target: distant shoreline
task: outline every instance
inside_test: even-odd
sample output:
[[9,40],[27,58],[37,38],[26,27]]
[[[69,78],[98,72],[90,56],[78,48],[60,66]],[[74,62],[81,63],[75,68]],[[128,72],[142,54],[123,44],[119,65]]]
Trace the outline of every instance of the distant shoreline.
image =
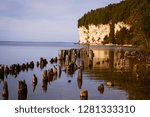
[[[113,44],[89,44],[90,47],[91,46],[105,46],[118,47],[137,47],[133,45],[126,45],[128,44],[123,45]],[[73,44],[83,45],[87,45],[88,47],[88,44],[84,43],[81,43],[77,42]]]

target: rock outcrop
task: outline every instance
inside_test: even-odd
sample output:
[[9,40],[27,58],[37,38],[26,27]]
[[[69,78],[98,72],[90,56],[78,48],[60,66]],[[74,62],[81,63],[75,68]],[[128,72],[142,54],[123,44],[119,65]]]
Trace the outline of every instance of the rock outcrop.
[[[100,24],[96,26],[97,25],[90,24],[92,25],[88,25],[88,27],[82,26],[78,28],[80,41],[79,40],[80,44],[86,44],[88,43],[92,45],[98,44],[102,44],[102,41],[103,43],[105,37],[108,36],[109,36],[110,32],[110,24]],[[123,22],[119,22],[115,24],[114,25],[114,32],[116,35],[116,32],[122,30],[120,29],[125,28],[129,30],[130,30],[131,27],[132,26]]]

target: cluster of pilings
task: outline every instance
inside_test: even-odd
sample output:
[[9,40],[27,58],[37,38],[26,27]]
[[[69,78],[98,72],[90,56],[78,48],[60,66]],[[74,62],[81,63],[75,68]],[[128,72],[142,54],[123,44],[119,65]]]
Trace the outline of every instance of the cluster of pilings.
[[118,58],[118,63],[115,63],[115,66],[119,65],[121,66],[121,70],[124,70],[125,68],[125,66],[127,59],[134,60],[132,61],[136,64],[134,65],[132,70],[133,70],[135,75],[138,81],[139,78],[146,78],[150,76],[150,53],[146,53],[143,51],[138,50],[140,51],[132,50],[134,51],[129,51],[123,52],[125,51],[121,50],[121,55],[119,59]]
[[126,56],[126,57],[130,58],[134,58],[141,62],[147,62],[145,63],[150,64],[150,53],[146,53],[143,51],[130,51],[125,54]]
[[5,65],[0,65],[0,77],[1,79],[4,78],[4,74],[7,78],[8,75],[15,75],[17,78],[17,75],[22,71],[26,71],[24,70],[28,71],[28,69],[34,69],[34,62],[32,61],[30,62],[25,63],[21,64],[18,64],[20,63],[9,65],[11,66]]
[[[5,65],[0,65],[0,83],[1,81],[3,82],[3,86],[2,93],[3,99],[8,99],[9,95],[7,80],[6,82],[4,78],[5,77],[7,78],[8,75],[14,75],[16,78],[20,72],[28,71],[29,70],[33,70],[35,66],[35,65],[34,61],[30,61],[32,62],[28,62],[20,64],[19,63],[10,65],[11,66]],[[23,81],[18,81],[18,99],[23,99],[21,100],[27,99],[27,85],[25,81],[25,80]],[[36,62],[36,66],[42,69],[48,64],[48,61],[42,57],[41,57],[39,61]],[[35,74],[33,76],[32,83],[33,87],[33,91],[34,91],[37,84],[37,78]]]
[[37,61],[36,66],[41,68],[42,70],[48,63],[48,62],[45,58],[41,57],[39,61]]
[[[57,79],[57,75],[60,78],[63,70],[67,75],[73,75],[77,70],[77,81],[78,87],[80,91],[80,99],[88,99],[88,91],[82,89],[83,78],[83,74],[86,65],[90,68],[94,67],[93,66],[93,62],[94,54],[93,50],[86,49],[84,48],[80,48],[82,49],[77,49],[59,50],[58,53],[58,57],[53,57],[48,60],[44,58],[42,56],[36,63],[36,66],[42,69],[48,64],[48,61],[52,64],[55,63],[52,68],[49,68],[42,71],[42,87],[45,92],[47,91],[47,84]],[[0,80],[3,81],[3,88],[2,95],[4,99],[8,99],[9,95],[8,86],[7,81],[4,80],[4,77],[8,75],[15,75],[15,77],[22,71],[27,71],[30,69],[34,69],[35,65],[35,64],[32,60],[31,62],[28,62],[20,64],[13,64],[9,66],[7,65],[0,65]],[[129,52],[122,52],[122,53],[119,58],[118,61],[117,65],[121,63],[121,65],[125,65],[126,59],[127,58],[137,58],[138,61],[145,62],[148,69],[150,62],[150,58],[149,54],[148,56],[143,54],[143,56],[140,52],[136,51],[131,51]],[[27,99],[28,89],[27,84],[24,79],[24,81],[18,81],[18,99]],[[33,91],[35,91],[36,87],[36,86],[38,83],[38,76],[37,78],[36,74],[33,74],[32,78],[31,82],[32,80]],[[104,84],[100,84],[97,88],[100,93],[103,93],[104,91],[105,86]],[[137,74],[138,72],[137,77],[140,77],[140,67],[141,66],[137,65],[135,67]],[[104,64],[105,62],[109,63],[110,61],[111,60],[107,59],[104,61],[97,61],[96,64]],[[115,86],[114,85],[114,83],[110,81],[108,81],[107,83],[106,81],[106,86],[111,87]],[[85,61],[84,57],[88,57],[87,61]],[[79,63],[77,63],[77,59],[81,59],[79,61]],[[71,83],[71,80],[68,80],[68,83]],[[85,62],[89,64],[87,64],[85,65]]]
[[[88,92],[87,90],[83,90],[82,88],[83,78],[83,73],[85,66],[85,60],[84,56],[87,57],[88,57],[88,67],[91,68],[93,67],[93,63],[94,53],[92,50],[87,49],[83,48],[85,49],[81,48],[83,49],[75,49],[63,50],[59,50],[58,53],[58,58],[59,60],[64,62],[64,69],[65,73],[70,74],[74,74],[75,71],[79,72],[77,74],[77,81],[78,87],[80,91],[80,99],[88,99]],[[80,61],[78,64],[76,61],[79,57]],[[72,80],[68,80],[69,84],[71,81]],[[84,58],[81,58],[82,57]]]
[[[77,66],[75,62],[76,60],[76,58],[79,54],[77,49],[72,49],[70,50],[60,50],[63,51],[63,55],[60,59],[60,55],[59,58],[59,59],[56,58],[58,57],[54,57],[49,60],[46,59],[42,57],[37,62],[34,63],[33,61],[20,64],[19,63],[10,65],[11,66],[5,65],[0,65],[0,83],[2,80],[3,84],[2,95],[4,99],[8,99],[9,95],[8,86],[7,81],[5,81],[4,77],[10,75],[15,75],[15,78],[21,72],[28,71],[29,69],[33,70],[35,66],[35,63],[36,63],[36,67],[38,67],[41,69],[43,69],[48,64],[48,60],[52,65],[53,63],[57,64],[57,60],[62,61],[60,62],[64,61],[65,63],[65,71],[70,74],[73,74],[74,72],[77,68]],[[54,80],[56,80],[57,76],[61,77],[62,69],[62,68],[61,64],[57,65],[52,67],[54,68],[50,68],[48,69],[43,71],[42,74],[42,87],[45,92],[47,91],[47,86],[48,82],[50,82]],[[18,99],[27,99],[27,95],[28,91],[27,84],[24,79],[24,81],[18,81]],[[35,91],[36,86],[38,82],[38,78],[35,73],[34,75],[33,73],[32,81],[33,91]]]
[[42,74],[42,87],[45,92],[47,91],[47,87],[48,81],[49,83],[57,79],[57,75],[59,75],[60,78],[61,76],[61,70],[60,66],[58,70],[57,68],[54,64],[53,68],[47,69],[49,70],[44,70]]
[[63,62],[64,64],[64,71],[68,74],[74,74],[74,73],[78,68],[77,63],[76,65],[76,60],[79,56],[80,58],[80,50],[78,49],[70,49],[68,50],[59,50],[58,53],[58,57],[59,61]]
[[[51,68],[43,70],[42,75],[42,87],[45,92],[47,91],[47,87],[48,83],[54,80],[56,80],[57,76],[61,77],[62,70],[67,74],[71,75],[73,74],[78,70],[77,82],[79,90],[81,90],[80,95],[81,93],[80,98],[83,99],[88,99],[88,95],[86,97],[84,93],[82,96],[82,94],[84,91],[82,89],[83,76],[83,72],[85,65],[85,61],[83,60],[79,61],[81,62],[77,64],[76,61],[81,56],[83,55],[89,57],[88,66],[91,68],[93,65],[93,60],[94,54],[92,50],[82,49],[69,49],[67,50],[59,50],[58,53],[58,58],[56,57],[51,58],[49,61],[51,64],[55,63],[58,65],[53,65],[53,68]],[[0,65],[0,76],[3,81],[3,91],[2,96],[3,94],[4,99],[8,99],[9,94],[8,91],[8,86],[6,81],[4,81],[4,74],[5,76],[10,75],[14,75],[17,77],[18,74],[22,71],[28,71],[28,69],[34,69],[35,64],[34,63],[33,61],[25,63],[21,64],[16,64],[10,65],[10,67],[4,65]],[[27,99],[27,95],[28,91],[27,85],[25,81],[25,80],[23,81],[18,81],[18,99]],[[44,59],[46,58],[41,57],[39,61],[36,62],[36,66],[42,69],[48,64],[48,60]],[[38,78],[35,73],[34,75],[33,73],[32,81],[33,91],[35,91],[37,83],[38,83]],[[72,80],[68,80],[69,84],[71,81]],[[58,60],[60,62],[57,64]],[[64,63],[63,65],[60,63]],[[85,93],[87,94],[89,93]]]
[[[4,79],[4,76],[8,77],[6,76],[10,75],[15,75],[16,78],[18,74],[22,71],[25,72],[23,71],[28,71],[29,69],[32,70],[34,69],[35,65],[34,61],[30,61],[32,62],[28,62],[20,64],[19,63],[10,65],[11,66],[5,65],[0,64],[0,79]],[[48,63],[48,61],[42,57],[41,57],[39,61],[36,62],[36,66],[41,68],[42,70]],[[54,61],[56,61],[57,57],[55,57]]]

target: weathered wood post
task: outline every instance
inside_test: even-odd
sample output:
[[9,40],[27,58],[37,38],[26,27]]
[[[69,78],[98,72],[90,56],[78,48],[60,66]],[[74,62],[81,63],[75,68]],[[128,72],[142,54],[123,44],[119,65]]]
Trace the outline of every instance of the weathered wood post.
[[8,88],[7,81],[4,81],[3,84],[3,88],[2,95],[5,100],[9,99],[8,98]]

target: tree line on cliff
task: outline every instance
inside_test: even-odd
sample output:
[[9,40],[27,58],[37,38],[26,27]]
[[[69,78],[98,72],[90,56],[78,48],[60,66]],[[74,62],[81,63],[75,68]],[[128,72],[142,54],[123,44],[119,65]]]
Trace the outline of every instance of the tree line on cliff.
[[[92,24],[96,25],[101,24],[106,24],[110,23],[110,35],[105,37],[104,41],[106,42],[104,43],[124,44],[143,45],[150,46],[150,0],[124,0],[117,4],[111,4],[103,8],[95,9],[97,10],[92,10],[86,14],[78,20],[78,27],[85,26],[88,30],[88,25]],[[123,28],[114,35],[114,24],[121,21],[132,26],[130,29],[131,30],[127,30],[126,28]]]

